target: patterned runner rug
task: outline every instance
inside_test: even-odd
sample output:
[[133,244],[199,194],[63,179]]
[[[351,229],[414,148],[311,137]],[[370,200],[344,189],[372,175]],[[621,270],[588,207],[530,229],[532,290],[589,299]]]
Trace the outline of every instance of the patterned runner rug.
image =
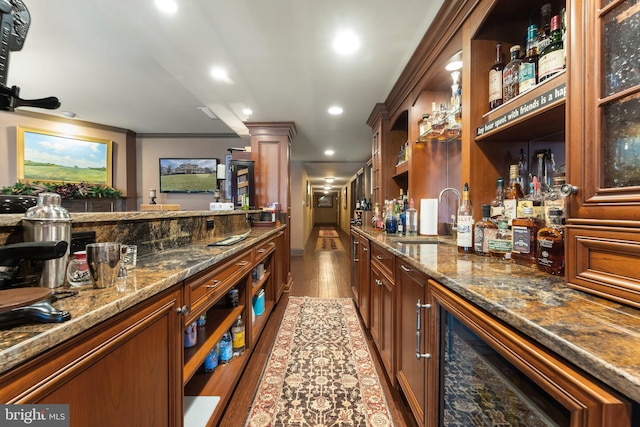
[[347,298],[329,299],[302,297],[290,297],[285,313],[246,422],[245,427],[288,426],[393,426],[392,418],[352,300]]
[[339,235],[337,231],[333,229],[320,229],[319,232],[319,236],[322,237],[339,237]]
[[315,250],[318,251],[344,251],[344,248],[338,238],[318,238]]

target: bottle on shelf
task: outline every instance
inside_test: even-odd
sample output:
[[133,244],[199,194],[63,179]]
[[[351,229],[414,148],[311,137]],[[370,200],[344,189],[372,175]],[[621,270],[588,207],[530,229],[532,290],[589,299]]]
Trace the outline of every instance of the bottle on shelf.
[[469,196],[469,184],[465,182],[462,194],[462,200],[457,213],[457,244],[459,253],[473,253],[474,249],[473,232],[474,225],[473,210]]
[[395,214],[395,208],[396,204],[394,200],[388,202],[388,205],[386,210],[387,212],[385,219],[385,229],[388,234],[397,234],[397,218]]
[[219,364],[227,364],[232,359],[233,355],[231,335],[227,332],[225,332],[222,337],[218,345],[219,351]]
[[504,189],[504,178],[498,177],[496,185],[496,193],[495,198],[491,201],[490,206],[490,217],[492,221],[496,224],[500,218],[504,216],[504,198],[505,194]]
[[528,27],[527,34],[527,46],[526,55],[519,67],[519,93],[522,93],[535,87],[538,81],[538,58],[537,41],[538,25],[533,24]]
[[489,71],[489,109],[491,110],[503,104],[503,70],[505,66],[504,57],[502,50],[502,43],[498,42],[496,45],[496,59]]
[[482,220],[474,224],[474,251],[476,255],[489,256],[489,240],[494,239],[497,233],[497,226],[491,219],[491,210],[492,206],[489,204],[482,204]]
[[204,372],[206,373],[210,373],[214,371],[218,365],[219,358],[218,349],[217,345],[215,345],[208,354],[203,364]]
[[431,125],[430,114],[423,114],[422,119],[419,125],[419,138],[418,138],[420,142],[424,142],[428,141],[428,133],[431,129]]
[[245,326],[240,315],[239,315],[236,320],[232,326],[231,330],[232,336],[232,356],[238,356],[242,355],[245,349]]
[[511,259],[517,263],[523,265],[532,266],[536,266],[537,262],[537,234],[539,229],[545,225],[541,220],[533,216],[533,208],[528,206],[524,208],[523,216],[513,219],[512,226],[512,246]]
[[549,214],[551,220],[549,224],[538,231],[537,238],[538,242],[537,257],[537,262],[539,270],[555,275],[564,276],[564,230],[563,211],[558,209],[550,209]]
[[538,52],[541,53],[551,42],[551,16],[552,8],[550,3],[546,3],[541,6],[541,19],[540,26],[538,31],[538,35],[537,42]]
[[565,59],[561,20],[560,15],[555,15],[551,20],[551,28],[550,43],[540,52],[539,63],[539,81],[542,82],[563,70],[565,67]]
[[503,204],[504,204],[504,217],[507,221],[510,226],[512,221],[517,215],[518,200],[522,199],[524,196],[522,189],[519,182],[518,167],[517,163],[510,166],[509,185],[505,192]]
[[401,237],[404,233],[404,226],[402,218],[402,211],[400,205],[401,203],[395,205],[394,209],[394,213],[396,225],[396,234]]
[[518,171],[520,187],[524,190],[524,189],[528,188],[528,184],[530,181],[530,176],[528,166],[527,158],[524,152],[524,149],[521,148],[519,154],[518,167]]
[[418,228],[418,222],[417,211],[415,207],[412,197],[409,202],[409,206],[406,212],[406,232],[407,236],[413,236],[417,235]]
[[549,214],[551,209],[558,209],[565,212],[565,203],[564,196],[561,194],[560,189],[566,182],[565,174],[553,176],[553,185],[550,191],[545,194],[543,204],[544,202],[544,218],[546,224],[551,224],[551,218]]
[[490,257],[503,260],[510,260],[511,258],[512,239],[507,220],[505,218],[501,218],[498,222],[498,228],[495,237],[488,242]]
[[510,62],[503,68],[503,102],[506,102],[518,96],[519,92],[519,68],[522,61],[520,58],[521,54],[521,49],[520,45],[515,45],[510,48]]

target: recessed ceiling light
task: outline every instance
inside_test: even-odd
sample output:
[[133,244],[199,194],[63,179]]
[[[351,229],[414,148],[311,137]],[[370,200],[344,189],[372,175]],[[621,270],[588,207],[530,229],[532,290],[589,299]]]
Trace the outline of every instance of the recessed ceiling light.
[[325,180],[328,183],[333,183],[335,179],[336,178],[330,177],[326,177]]
[[446,70],[449,71],[455,71],[460,70],[463,66],[463,62],[461,61],[456,60],[456,61],[449,62],[445,67]]
[[331,156],[335,154],[335,151],[331,149],[327,149],[329,150],[325,150],[324,154],[328,156]]
[[210,74],[215,80],[227,83],[232,83],[231,79],[230,79],[226,70],[220,67],[214,67],[210,69]]
[[343,108],[338,106],[332,106],[328,109],[328,113],[332,115],[339,115],[343,113]]
[[61,115],[67,118],[75,118],[76,116],[77,115],[73,112],[69,111],[63,111],[62,110]]
[[340,32],[334,39],[333,46],[336,51],[341,54],[349,54],[353,53],[359,49],[360,45],[360,40],[354,32],[349,30],[345,30]]
[[248,116],[252,114],[252,110],[249,108],[243,108],[242,112],[243,114]]
[[176,13],[178,8],[177,4],[175,0],[155,0],[155,4],[158,9],[167,14],[172,14]]

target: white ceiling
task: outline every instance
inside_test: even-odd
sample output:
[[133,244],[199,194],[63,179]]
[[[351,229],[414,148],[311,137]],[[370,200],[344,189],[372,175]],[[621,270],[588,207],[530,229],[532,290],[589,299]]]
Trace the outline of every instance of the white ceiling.
[[[11,52],[7,85],[21,87],[20,97],[27,99],[57,95],[62,105],[58,111],[38,110],[52,115],[71,110],[79,119],[129,129],[140,134],[236,134],[247,138],[242,107],[250,107],[254,113],[247,119],[253,122],[294,121],[298,132],[292,145],[292,161],[303,162],[314,186],[322,185],[324,176],[336,176],[336,186],[343,185],[371,156],[371,130],[365,123],[375,104],[384,101],[444,0],[321,0],[177,0],[178,12],[168,16],[157,10],[153,0],[23,0],[32,16],[23,51]],[[351,29],[359,35],[362,47],[352,56],[341,56],[332,49],[332,39],[340,29]],[[215,82],[208,73],[214,65],[227,68],[232,84]],[[342,116],[327,115],[328,107],[335,104],[345,108]],[[198,110],[202,106],[208,106],[220,119],[211,120]],[[332,159],[322,154],[327,147],[336,150]]]

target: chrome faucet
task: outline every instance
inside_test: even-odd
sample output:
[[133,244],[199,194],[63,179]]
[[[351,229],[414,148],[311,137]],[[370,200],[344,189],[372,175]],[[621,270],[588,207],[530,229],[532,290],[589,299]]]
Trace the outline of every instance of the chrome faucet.
[[439,194],[439,198],[438,196],[439,203],[442,203],[442,197],[445,192],[450,191],[456,194],[457,198],[456,212],[452,215],[451,216],[452,223],[451,230],[454,231],[457,229],[457,209],[460,207],[461,203],[461,195],[459,191],[455,188],[451,187],[446,187],[448,188],[444,188]]

